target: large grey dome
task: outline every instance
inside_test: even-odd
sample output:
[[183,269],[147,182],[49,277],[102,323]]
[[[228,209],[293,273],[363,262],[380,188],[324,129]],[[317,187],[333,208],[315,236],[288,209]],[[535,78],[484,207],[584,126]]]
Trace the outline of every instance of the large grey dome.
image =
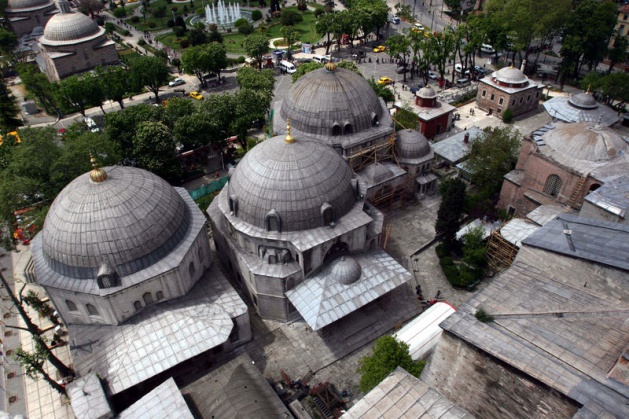
[[147,171],[132,167],[116,166],[105,168],[107,178],[90,178],[90,172],[81,175],[64,188],[54,201],[48,213],[41,233],[43,253],[51,268],[62,275],[78,278],[96,278],[99,267],[107,263],[121,275],[127,275],[145,268],[164,257],[184,237],[189,225],[189,215],[185,202],[175,189],[162,179]]
[[359,280],[362,274],[362,270],[359,264],[354,258],[344,256],[334,261],[330,269],[330,275],[339,283],[345,285],[349,285]]
[[397,136],[396,147],[400,158],[411,159],[420,158],[429,154],[431,150],[429,142],[423,134],[416,130],[408,129],[398,131]]
[[50,44],[56,45],[60,43],[64,43],[74,41],[86,40],[94,37],[105,31],[97,25],[97,24],[84,14],[75,12],[69,13],[59,13],[50,18],[44,29],[44,34],[40,41],[43,45]]
[[39,6],[44,6],[54,3],[50,0],[9,0],[7,4],[7,9],[19,10],[20,9],[31,9],[36,8]]
[[298,138],[294,143],[286,143],[283,136],[277,136],[260,143],[247,153],[235,169],[230,178],[228,186],[229,198],[237,200],[237,217],[248,223],[261,228],[265,228],[267,215],[272,212],[280,217],[282,231],[299,231],[322,226],[322,209],[326,203],[332,206],[334,217],[338,219],[347,213],[355,204],[355,195],[351,183],[352,173],[346,161],[331,148],[317,141]]
[[296,130],[313,135],[333,135],[333,127],[337,126],[345,133],[357,133],[372,128],[377,120],[382,119],[382,107],[377,96],[367,81],[359,75],[351,71],[332,66],[333,70],[327,69],[320,69],[309,72],[303,76],[292,86],[282,104],[280,115],[283,120],[290,118],[291,124]]
[[578,123],[558,124],[557,128],[546,132],[542,137],[546,145],[564,156],[579,160],[594,161],[608,160],[612,159],[622,152],[626,152],[629,147],[626,141],[612,129],[589,122],[576,122]]

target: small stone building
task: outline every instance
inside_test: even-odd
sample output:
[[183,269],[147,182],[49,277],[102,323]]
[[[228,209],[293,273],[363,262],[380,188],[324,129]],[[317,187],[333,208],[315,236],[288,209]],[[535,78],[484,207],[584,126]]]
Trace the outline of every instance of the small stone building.
[[407,176],[412,185],[411,189],[417,198],[420,199],[425,196],[434,194],[437,189],[437,181],[438,177],[432,172],[432,165],[434,154],[432,147],[425,136],[416,130],[407,129],[398,131],[396,143],[396,158],[400,167],[407,172]]
[[478,88],[478,92],[476,100],[478,107],[490,114],[494,114],[499,117],[506,109],[510,109],[514,117],[523,114],[536,110],[538,106],[540,95],[544,86],[529,79],[520,69],[511,66],[505,67],[480,80]]
[[[452,119],[455,107],[447,103],[438,100],[435,90],[428,86],[418,90],[415,97],[415,101],[411,108],[412,112],[416,114],[420,126],[419,130],[427,139],[432,140],[436,136],[442,133],[450,130],[452,123]],[[396,108],[402,105],[396,102]]]
[[8,0],[7,6],[4,13],[12,30],[16,33],[17,37],[19,38],[25,35],[29,35],[37,28],[43,29],[48,21],[57,11],[54,0]]
[[104,28],[100,27],[86,15],[71,10],[68,1],[60,0],[59,5],[60,13],[54,16],[49,20],[44,29],[44,34],[39,40],[41,47],[41,53],[43,57],[43,69],[50,81],[57,81],[71,75],[90,70],[98,66],[114,65],[119,62],[118,55],[115,47],[115,43],[106,37]]

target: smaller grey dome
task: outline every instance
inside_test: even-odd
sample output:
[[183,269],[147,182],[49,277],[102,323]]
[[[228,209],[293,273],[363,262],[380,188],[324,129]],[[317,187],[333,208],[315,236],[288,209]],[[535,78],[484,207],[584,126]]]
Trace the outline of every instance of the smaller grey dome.
[[547,131],[542,137],[546,145],[562,155],[578,160],[591,161],[600,161],[611,160],[621,153],[627,152],[629,146],[626,141],[611,128],[603,126],[590,122],[576,122],[578,123],[558,124],[556,129]]
[[493,74],[493,78],[500,82],[510,84],[519,84],[527,82],[528,80],[527,76],[519,69],[512,66],[508,67],[505,67],[497,71]]
[[19,10],[20,9],[30,9],[35,8],[39,6],[44,6],[54,3],[50,0],[9,0],[7,5],[7,9]]
[[573,96],[568,100],[570,104],[576,107],[584,109],[594,109],[598,107],[598,104],[591,94],[587,93],[580,93]]
[[423,134],[418,131],[410,129],[405,129],[397,132],[398,137],[396,143],[396,147],[400,157],[403,158],[420,158],[426,156],[431,150],[429,142]]
[[354,283],[360,279],[362,271],[360,266],[354,258],[346,256],[344,256],[334,261],[330,271],[331,277],[341,284],[348,285]]
[[44,30],[44,34],[40,41],[44,45],[50,42],[56,44],[60,42],[76,41],[93,37],[101,32],[101,28],[87,16],[81,13],[71,12],[73,13],[63,13],[57,14],[50,19],[46,25]]
[[416,95],[421,98],[426,99],[432,99],[437,97],[437,95],[435,91],[432,87],[426,86],[417,91]]
[[365,168],[364,173],[368,179],[371,184],[378,184],[387,180],[392,177],[392,173],[389,168],[388,168],[381,163],[373,163]]

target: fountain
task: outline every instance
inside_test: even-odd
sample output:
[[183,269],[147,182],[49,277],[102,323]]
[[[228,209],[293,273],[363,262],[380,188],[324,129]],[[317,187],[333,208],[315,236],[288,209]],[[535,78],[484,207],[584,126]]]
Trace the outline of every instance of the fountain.
[[226,6],[223,0],[219,0],[215,8],[214,4],[205,6],[206,23],[211,24],[222,25],[231,24],[242,17],[239,4],[229,4]]

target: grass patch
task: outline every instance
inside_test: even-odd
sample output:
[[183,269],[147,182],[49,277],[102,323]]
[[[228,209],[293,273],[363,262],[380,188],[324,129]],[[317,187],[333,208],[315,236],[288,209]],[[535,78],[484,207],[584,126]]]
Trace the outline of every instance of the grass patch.
[[[175,16],[183,16],[184,12],[184,4],[189,10],[190,8],[189,3],[180,4],[174,3],[168,4],[166,0],[158,0],[151,3],[150,11],[146,11],[146,19],[142,16],[140,16],[140,21],[136,23],[131,22],[128,18],[124,21],[140,31],[156,31],[166,29],[168,21],[173,19],[173,10]],[[152,15],[152,12],[161,7],[165,7],[165,17],[157,18]]]

